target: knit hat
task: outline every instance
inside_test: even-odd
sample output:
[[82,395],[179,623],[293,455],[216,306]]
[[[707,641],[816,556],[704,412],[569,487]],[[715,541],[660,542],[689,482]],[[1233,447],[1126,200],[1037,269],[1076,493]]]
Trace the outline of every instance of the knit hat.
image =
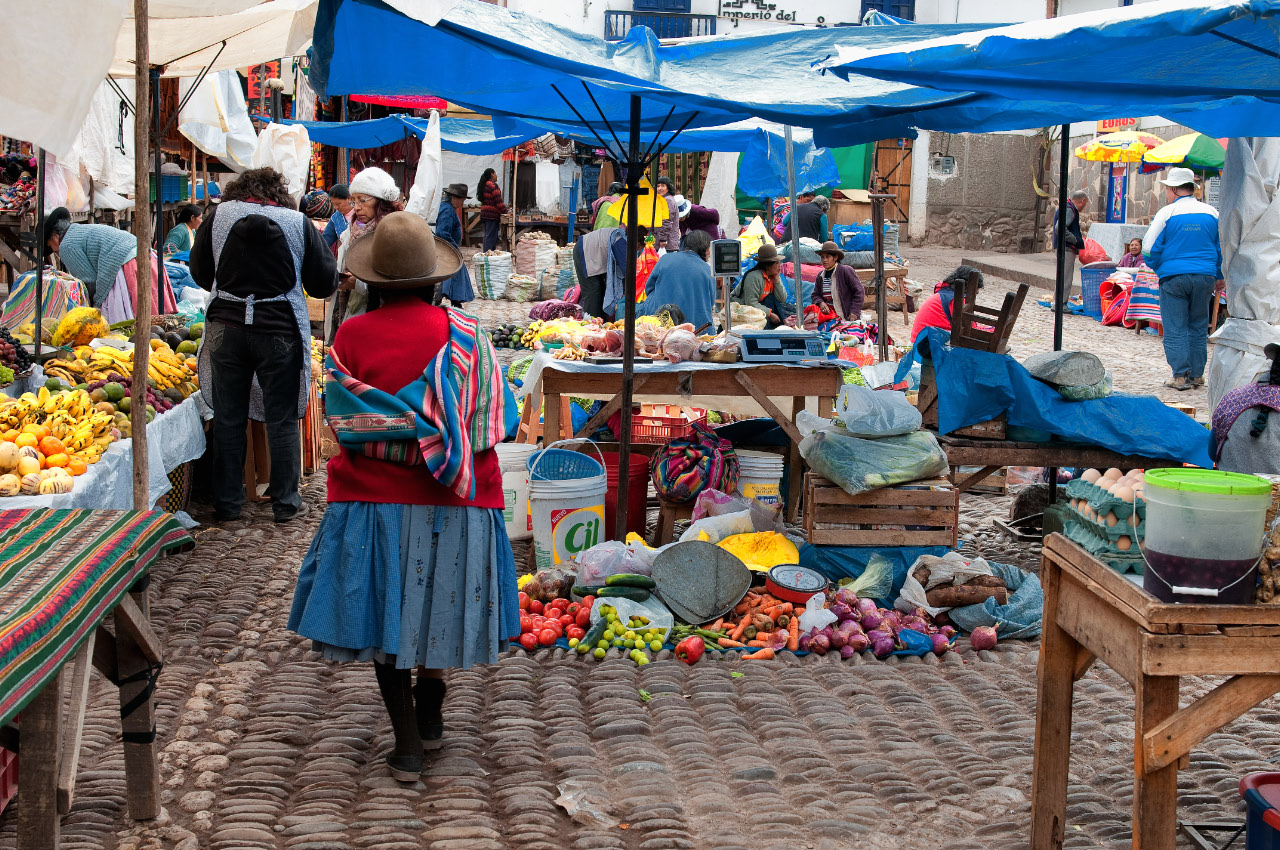
[[361,194],[391,202],[397,201],[400,196],[400,191],[391,175],[378,167],[369,167],[357,174],[348,187],[351,195]]
[[328,194],[322,190],[316,189],[303,196],[300,206],[301,210],[309,219],[328,220],[333,215],[333,207]]

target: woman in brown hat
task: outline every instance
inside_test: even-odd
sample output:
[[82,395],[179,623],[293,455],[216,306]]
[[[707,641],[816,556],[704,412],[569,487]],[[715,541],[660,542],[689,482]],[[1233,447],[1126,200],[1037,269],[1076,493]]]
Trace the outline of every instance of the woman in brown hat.
[[[448,241],[455,247],[460,247],[463,235],[462,220],[462,212],[463,202],[470,197],[466,185],[461,183],[447,185],[438,211],[435,229],[435,235]],[[464,265],[438,288],[434,301],[438,305],[443,297],[448,297],[452,306],[459,307],[475,299],[474,292],[468,270]]]
[[[328,462],[328,507],[300,571],[288,628],[314,641],[316,649],[333,662],[372,661],[394,732],[394,748],[386,759],[393,778],[416,782],[424,761],[424,750],[439,747],[443,731],[444,669],[491,663],[520,630],[514,559],[505,531],[501,471],[493,448],[518,425],[515,404],[489,339],[472,316],[431,305],[432,289],[462,268],[461,254],[415,213],[388,214],[371,236],[352,245],[346,267],[369,287],[369,310],[341,325],[326,363],[326,417],[338,438],[342,453]],[[396,344],[411,336],[413,345]]]
[[819,274],[814,287],[811,304],[820,308],[824,305],[831,308],[846,321],[859,321],[865,300],[865,289],[854,269],[841,263],[845,252],[833,241],[825,241],[819,251],[823,271]]
[[780,282],[781,261],[776,247],[771,244],[763,244],[756,255],[756,265],[743,276],[742,280],[735,289],[732,298],[733,302],[759,309],[767,315],[766,328],[772,328],[781,325],[793,312],[791,305],[787,303]]

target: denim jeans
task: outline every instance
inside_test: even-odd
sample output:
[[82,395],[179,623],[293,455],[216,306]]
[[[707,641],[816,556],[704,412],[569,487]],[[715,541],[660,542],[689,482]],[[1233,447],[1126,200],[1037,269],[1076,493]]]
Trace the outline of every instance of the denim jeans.
[[1175,377],[1203,378],[1207,360],[1207,349],[1210,315],[1216,280],[1212,275],[1198,274],[1181,274],[1160,279],[1159,299],[1164,333],[1164,348],[1166,359]]
[[487,252],[495,249],[498,245],[500,232],[500,219],[483,219],[483,240],[482,242],[483,250]]
[[238,516],[245,501],[243,481],[251,384],[256,373],[261,388],[270,458],[270,479],[267,493],[278,517],[292,515],[301,505],[299,490],[301,467],[298,403],[301,374],[304,360],[299,334],[263,333],[238,325],[214,322],[207,328],[212,382],[214,473],[213,485],[215,513],[222,518]]

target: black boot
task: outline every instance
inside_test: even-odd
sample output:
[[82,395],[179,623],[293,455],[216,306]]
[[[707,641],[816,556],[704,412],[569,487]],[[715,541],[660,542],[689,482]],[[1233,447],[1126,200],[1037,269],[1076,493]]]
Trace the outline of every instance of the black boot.
[[394,751],[387,757],[388,767],[393,778],[405,782],[417,782],[423,766],[422,745],[415,720],[411,679],[411,671],[398,669],[392,665],[375,662],[375,671],[380,691],[391,720],[395,739]]
[[442,708],[446,690],[446,686],[443,680],[419,675],[414,691],[417,730],[424,750],[435,750],[442,746],[443,725]]

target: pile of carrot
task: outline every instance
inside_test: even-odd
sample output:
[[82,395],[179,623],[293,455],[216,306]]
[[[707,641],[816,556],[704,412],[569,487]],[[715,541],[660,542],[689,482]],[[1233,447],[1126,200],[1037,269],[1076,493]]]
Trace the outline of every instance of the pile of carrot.
[[723,648],[756,647],[759,651],[742,657],[746,659],[771,659],[776,649],[798,650],[799,620],[792,603],[783,601],[760,589],[753,589],[748,591],[741,602],[734,608],[732,613],[718,620],[706,629],[712,632],[727,632],[727,636],[716,641]]

